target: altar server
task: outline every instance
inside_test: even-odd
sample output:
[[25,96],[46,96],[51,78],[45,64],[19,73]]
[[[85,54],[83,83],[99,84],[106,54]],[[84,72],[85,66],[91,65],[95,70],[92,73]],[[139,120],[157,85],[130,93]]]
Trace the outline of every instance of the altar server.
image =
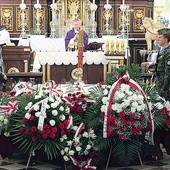
[[[70,31],[68,31],[65,37],[65,47],[66,51],[73,51],[77,49],[77,44],[79,31],[81,28],[80,29],[82,22],[80,19],[74,19],[72,23],[73,27]],[[86,32],[84,30],[84,48],[86,48],[88,44],[88,36]]]

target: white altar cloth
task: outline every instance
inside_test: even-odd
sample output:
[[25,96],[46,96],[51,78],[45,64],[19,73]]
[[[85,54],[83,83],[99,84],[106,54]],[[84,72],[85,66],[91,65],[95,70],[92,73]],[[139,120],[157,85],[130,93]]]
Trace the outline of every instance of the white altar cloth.
[[[76,52],[37,52],[35,58],[33,65],[33,71],[38,72],[42,65],[50,64],[48,65],[55,65],[53,64],[60,65],[62,64],[67,65],[71,64],[73,65],[77,65],[78,61],[77,57],[78,53]],[[97,65],[102,64],[108,64],[109,61],[105,59],[105,57],[104,52],[84,52],[83,55],[83,64],[91,65],[93,64]]]

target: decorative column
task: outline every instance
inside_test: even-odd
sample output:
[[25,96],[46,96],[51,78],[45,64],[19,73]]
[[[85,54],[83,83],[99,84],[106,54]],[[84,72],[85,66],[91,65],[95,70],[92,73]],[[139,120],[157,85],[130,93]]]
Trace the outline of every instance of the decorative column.
[[92,38],[97,38],[96,32],[97,24],[95,20],[95,13],[97,9],[97,6],[94,2],[94,0],[93,1],[93,4],[92,2],[90,6],[91,14],[91,19],[90,24],[92,29],[89,37]]
[[106,21],[104,34],[107,35],[112,34],[112,31],[110,29],[109,18],[110,18],[109,14],[112,7],[110,4],[109,5],[107,0],[107,4],[104,5],[105,13],[105,15]]
[[22,30],[21,28],[21,33],[20,37],[23,38],[27,38],[27,35],[25,29],[25,24],[26,26],[25,19],[25,15],[26,3],[25,5],[24,0],[22,0],[22,2],[19,7],[20,7],[21,11],[21,24]]
[[57,32],[56,28],[58,24],[56,12],[57,12],[57,3],[56,5],[55,0],[53,0],[53,2],[50,6],[52,10],[52,16],[51,27],[51,31],[50,38],[58,38],[59,36],[58,34],[57,36],[56,30]]
[[39,4],[39,0],[37,0],[37,4],[34,5],[34,7],[36,10],[36,29],[35,33],[37,34],[41,34],[40,25],[40,18],[39,13],[41,9],[41,4]]

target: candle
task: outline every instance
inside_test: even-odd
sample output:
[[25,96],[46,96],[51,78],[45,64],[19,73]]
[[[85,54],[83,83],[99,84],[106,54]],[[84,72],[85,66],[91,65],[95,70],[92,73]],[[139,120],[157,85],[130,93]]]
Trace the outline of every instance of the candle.
[[55,4],[55,0],[53,0],[53,4]]
[[93,4],[95,4],[95,0],[93,0]]
[[125,4],[125,0],[123,0],[123,2],[121,3]]
[[37,4],[39,4],[39,0],[37,0]]
[[109,4],[109,0],[107,0],[107,4]]
[[24,4],[24,0],[22,0],[22,4]]

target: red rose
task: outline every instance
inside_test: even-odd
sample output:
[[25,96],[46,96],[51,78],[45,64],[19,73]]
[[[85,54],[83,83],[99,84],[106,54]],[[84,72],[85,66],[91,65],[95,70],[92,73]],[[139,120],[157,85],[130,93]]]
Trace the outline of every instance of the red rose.
[[45,132],[46,134],[50,134],[51,132],[51,130],[50,129],[46,129]]
[[122,124],[126,125],[128,122],[126,119],[122,119],[124,120],[121,120]]
[[55,133],[57,132],[57,127],[54,127],[50,130]]
[[54,139],[56,135],[55,134],[55,133],[51,132],[49,135],[49,137],[53,139],[53,137]]
[[45,124],[44,127],[44,129],[49,129],[51,127],[47,124]]
[[62,136],[66,134],[67,133],[63,130],[62,129],[61,134]]
[[24,128],[22,127],[20,127],[19,130],[20,133],[24,132]]
[[31,128],[31,132],[36,132],[37,131],[37,127],[36,126],[32,126]]
[[33,121],[35,118],[32,114],[29,119],[31,121]]
[[139,131],[143,130],[142,129],[142,127],[141,126],[137,126],[136,130]]
[[132,134],[136,134],[137,132],[137,131],[134,127],[132,130]]
[[27,119],[25,118],[23,118],[22,121],[22,123],[26,124],[27,123]]
[[83,111],[84,110],[80,107],[78,107],[76,111],[79,113],[82,113]]
[[47,139],[48,136],[45,132],[42,136],[43,139]]
[[126,115],[125,112],[120,112],[118,113],[119,117],[123,118],[121,117],[124,117]]
[[130,119],[134,119],[135,118],[135,114],[134,113],[130,113],[129,115]]
[[64,129],[64,124],[63,123],[59,123],[59,125],[60,129]]
[[34,135],[32,138],[33,143],[34,142],[38,141],[37,140],[37,139]]

